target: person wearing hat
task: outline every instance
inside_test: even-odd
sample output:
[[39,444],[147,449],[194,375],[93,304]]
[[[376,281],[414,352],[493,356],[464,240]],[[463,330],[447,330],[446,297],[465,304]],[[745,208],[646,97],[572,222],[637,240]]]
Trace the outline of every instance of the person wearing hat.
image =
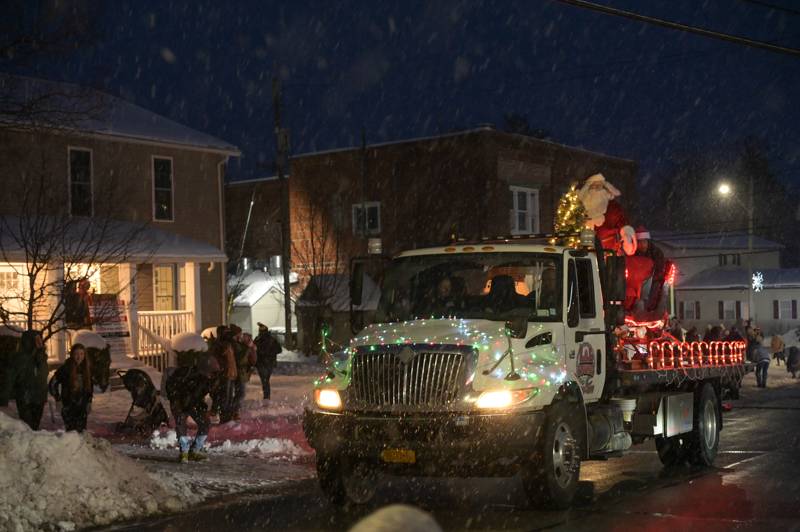
[[[219,363],[213,355],[205,355],[197,360],[196,365],[179,367],[168,377],[165,387],[166,395],[170,403],[170,409],[174,418],[176,431],[180,449],[180,463],[205,460],[207,457],[203,449],[207,438],[210,422],[210,418],[205,400],[206,395],[211,393],[220,369]],[[190,416],[197,426],[197,432],[193,441],[189,436],[187,422]]]
[[637,227],[635,236],[637,243],[636,255],[650,258],[653,263],[653,271],[650,291],[645,305],[645,309],[650,312],[657,309],[662,296],[662,290],[665,282],[669,264],[660,248],[652,242],[650,233],[643,225]]
[[586,212],[586,219],[585,226],[595,231],[605,251],[615,255],[633,255],[636,250],[635,230],[628,224],[628,220],[622,205],[616,200],[622,194],[616,187],[606,180],[603,174],[598,173],[588,177],[578,192],[578,197]]
[[271,375],[277,363],[277,355],[282,352],[282,347],[278,341],[269,331],[268,327],[259,321],[258,326],[259,333],[255,339],[255,343],[257,348],[257,356],[256,367],[261,381],[264,400],[269,400],[271,395],[270,381]]

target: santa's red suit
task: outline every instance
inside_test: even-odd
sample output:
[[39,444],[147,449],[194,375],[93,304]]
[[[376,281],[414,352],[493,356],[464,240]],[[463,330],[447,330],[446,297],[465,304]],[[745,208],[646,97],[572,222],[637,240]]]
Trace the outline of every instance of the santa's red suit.
[[622,240],[620,232],[622,228],[629,225],[626,215],[622,207],[615,199],[609,200],[603,223],[595,227],[595,231],[602,244],[603,249],[619,255],[622,251]]

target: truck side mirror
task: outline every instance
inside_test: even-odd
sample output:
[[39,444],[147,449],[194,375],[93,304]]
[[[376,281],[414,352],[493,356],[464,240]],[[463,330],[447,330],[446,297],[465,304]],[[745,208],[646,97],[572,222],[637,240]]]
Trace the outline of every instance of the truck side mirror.
[[528,325],[528,316],[517,316],[506,321],[505,325],[508,335],[518,339],[527,337]]

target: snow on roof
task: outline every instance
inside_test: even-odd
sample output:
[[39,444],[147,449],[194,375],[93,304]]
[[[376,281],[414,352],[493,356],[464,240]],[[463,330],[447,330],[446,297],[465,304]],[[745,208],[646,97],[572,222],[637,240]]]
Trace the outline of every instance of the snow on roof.
[[[341,312],[350,310],[350,293],[349,276],[345,274],[323,274],[313,276],[297,303],[298,307],[304,307],[327,305],[334,311]],[[365,273],[363,277],[363,289],[362,304],[352,308],[360,311],[376,309],[380,298],[380,289],[374,281]]]
[[[38,227],[45,227],[39,234],[65,236],[63,249],[56,252],[69,257],[71,250],[79,259],[84,256],[104,257],[102,256],[125,257],[130,262],[150,262],[157,260],[164,262],[227,262],[227,257],[224,252],[209,244],[152,226],[124,221],[106,221],[96,218],[70,218],[62,232],[53,229],[53,222],[60,223],[60,218],[43,218],[43,222]],[[30,233],[32,228],[37,227],[36,218],[28,217],[21,222],[18,216],[0,216],[0,249],[3,253],[3,258],[13,262],[26,260],[25,250],[18,244],[22,239],[18,238],[21,224],[23,234]],[[100,244],[96,250],[92,247],[96,243]]]
[[[748,233],[739,232],[687,233],[660,231],[651,231],[652,239],[661,245],[677,249],[748,249]],[[753,250],[780,250],[783,245],[755,235],[753,235]]]
[[[283,275],[274,276],[270,275],[266,272],[259,270],[249,271],[244,277],[238,277],[230,280],[228,284],[229,290],[238,284],[246,288],[234,299],[234,306],[245,307],[252,307],[272,289],[276,289],[283,294]],[[294,272],[290,272],[290,284],[298,282],[298,275]]]
[[0,78],[0,88],[21,105],[36,98],[52,110],[49,117],[42,113],[37,116],[22,113],[17,116],[0,115],[0,120],[16,121],[22,125],[59,126],[52,116],[60,113],[66,118],[67,128],[107,136],[193,147],[239,156],[240,152],[236,146],[181,124],[115,96],[93,89],[56,81],[2,74]]
[[[636,163],[633,160],[609,155],[581,148],[558,143],[549,140],[537,138],[515,133],[498,130],[492,126],[479,126],[479,127],[467,129],[459,131],[430,136],[416,137],[374,143],[366,145],[366,149],[376,148],[394,145],[429,141],[462,136],[476,133],[489,132],[510,136],[519,137],[534,143],[547,144],[556,147],[616,160],[628,163]],[[291,156],[290,159],[295,159],[330,154],[341,152],[363,150],[362,146],[348,146],[350,147],[336,148],[302,153]]]
[[[748,289],[751,285],[747,269],[735,267],[714,267],[700,272],[689,278],[678,283],[676,289],[684,290],[695,289]],[[792,268],[790,269],[771,269],[753,270],[760,272],[763,276],[765,289],[792,288],[800,288],[800,268]]]
[[[230,186],[243,185],[266,182],[275,182],[279,181],[279,177],[276,175],[271,176],[246,179],[232,180],[226,182],[226,186]],[[288,179],[290,176],[285,174],[284,178]]]

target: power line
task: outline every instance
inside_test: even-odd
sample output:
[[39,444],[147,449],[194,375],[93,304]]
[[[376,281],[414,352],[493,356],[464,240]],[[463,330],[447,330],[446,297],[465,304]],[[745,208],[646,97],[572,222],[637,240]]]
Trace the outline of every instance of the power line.
[[775,10],[797,15],[800,15],[800,10],[797,10],[790,8],[773,4],[760,0],[738,0],[741,2],[751,3],[765,7]]
[[800,57],[800,49],[790,48],[752,39],[670,21],[648,16],[633,12],[597,4],[583,0],[550,0],[560,3],[591,10],[606,14],[629,19],[653,25],[664,27],[715,39],[793,56]]

